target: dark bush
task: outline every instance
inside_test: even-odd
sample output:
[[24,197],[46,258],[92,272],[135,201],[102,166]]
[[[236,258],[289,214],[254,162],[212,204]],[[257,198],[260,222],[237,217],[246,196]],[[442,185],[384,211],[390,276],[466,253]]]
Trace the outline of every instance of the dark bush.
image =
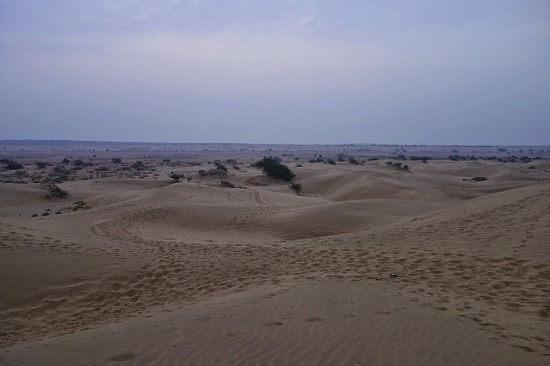
[[471,179],[474,181],[483,181],[488,180],[488,178],[480,176],[479,177],[475,177]]
[[224,187],[232,188],[236,188],[236,186],[232,183],[230,181],[222,180],[221,182],[221,186]]
[[355,165],[359,165],[359,163],[354,157],[350,156],[348,159],[348,162],[351,164]]
[[186,176],[182,173],[178,173],[172,172],[168,176],[176,182],[181,182],[185,177]]
[[220,162],[219,161],[215,161],[215,165],[217,170],[223,171],[227,172],[227,168]]
[[269,176],[282,179],[286,181],[290,181],[295,175],[287,166],[276,160],[276,158],[268,157],[264,157],[263,159],[255,163],[254,165],[259,168],[263,169],[263,173]]
[[9,170],[15,170],[22,169],[23,167],[23,165],[11,159],[8,159],[3,161],[6,165],[6,168]]
[[67,191],[61,189],[55,184],[49,184],[48,187],[49,195],[46,197],[54,197],[61,198],[65,198],[69,195]]
[[137,161],[131,165],[132,168],[138,170],[143,170],[145,169],[145,165],[141,161]]

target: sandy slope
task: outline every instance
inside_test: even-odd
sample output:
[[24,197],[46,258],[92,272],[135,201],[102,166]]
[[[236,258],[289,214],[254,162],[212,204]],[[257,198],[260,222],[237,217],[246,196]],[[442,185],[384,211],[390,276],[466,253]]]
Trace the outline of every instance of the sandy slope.
[[[36,185],[3,185],[0,222],[0,364],[337,364],[500,364],[549,364],[550,258],[550,185],[547,173],[505,164],[411,163],[412,173],[381,165],[308,165],[296,170],[306,196],[297,196],[279,182],[265,180],[256,169],[232,173],[231,180],[247,189],[220,188],[216,179],[206,178],[171,185],[167,180],[111,178],[63,183],[62,187],[73,194],[68,200],[45,200]],[[92,209],[31,218],[32,213],[54,212],[79,200],[84,200]],[[465,180],[474,176],[488,176],[484,183]]]

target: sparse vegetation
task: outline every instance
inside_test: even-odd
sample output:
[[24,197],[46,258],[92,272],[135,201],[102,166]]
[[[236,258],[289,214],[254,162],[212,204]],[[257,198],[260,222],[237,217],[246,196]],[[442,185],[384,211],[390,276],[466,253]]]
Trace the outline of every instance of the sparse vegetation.
[[388,161],[385,164],[388,166],[392,166],[397,169],[403,170],[409,172],[410,172],[410,168],[408,165],[404,165],[400,162],[396,162]]
[[23,165],[11,159],[2,159],[2,161],[1,162],[5,164],[7,170],[15,170],[22,169],[23,167]]
[[232,183],[231,182],[226,180],[222,180],[221,182],[221,186],[223,187],[232,188],[236,188],[236,186]]
[[215,165],[217,170],[227,172],[227,169],[224,164],[218,161],[215,161]]
[[85,203],[87,202],[81,201],[76,201],[78,202],[74,202],[74,205],[71,210],[73,211],[86,210],[91,208],[90,206]]
[[295,191],[295,192],[297,195],[301,195],[302,191],[302,184],[298,182],[293,182],[289,184],[289,188],[290,188]]
[[176,182],[181,182],[184,178],[185,180],[185,174],[181,173],[170,172],[168,175],[172,179]]
[[64,198],[65,198],[70,195],[69,194],[67,191],[63,190],[53,183],[52,183],[47,186],[49,194],[45,197],[49,198],[51,197]]
[[348,158],[348,162],[353,165],[359,165],[359,163],[353,156],[349,156]]
[[473,178],[470,180],[477,181],[483,181],[488,180],[488,178],[481,176],[477,176]]

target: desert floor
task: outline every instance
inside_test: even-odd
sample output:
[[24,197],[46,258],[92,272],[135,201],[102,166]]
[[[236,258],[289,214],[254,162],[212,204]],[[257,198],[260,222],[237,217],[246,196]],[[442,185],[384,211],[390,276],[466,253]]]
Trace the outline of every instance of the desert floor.
[[[187,145],[179,152],[175,146],[98,144],[93,146],[3,145],[4,157],[22,162],[22,170],[0,170],[0,321],[0,365],[504,365],[550,365],[550,152],[539,148],[542,159],[510,159],[510,149],[438,147],[371,147]],[[297,195],[282,181],[267,177],[249,164],[265,155],[281,156],[303,186],[303,195]],[[409,170],[386,164],[399,153],[432,156],[434,160],[401,161]],[[361,164],[309,162],[311,158],[336,158],[338,154],[358,156]],[[452,154],[487,156],[501,159],[446,159]],[[65,198],[51,197],[52,182],[71,195]],[[170,171],[190,178],[177,183],[168,177]],[[228,168],[226,174],[215,167],[216,158]],[[231,182],[235,188],[220,185],[221,180]],[[46,167],[36,167],[35,161],[45,161]]]

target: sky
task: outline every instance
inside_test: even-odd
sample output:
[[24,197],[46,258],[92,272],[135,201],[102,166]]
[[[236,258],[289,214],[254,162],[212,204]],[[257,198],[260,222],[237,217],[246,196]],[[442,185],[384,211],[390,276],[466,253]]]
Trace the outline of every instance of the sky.
[[270,0],[0,0],[0,139],[57,139],[114,141],[338,144],[353,143],[488,145],[550,145],[550,0],[326,0],[312,1]]

